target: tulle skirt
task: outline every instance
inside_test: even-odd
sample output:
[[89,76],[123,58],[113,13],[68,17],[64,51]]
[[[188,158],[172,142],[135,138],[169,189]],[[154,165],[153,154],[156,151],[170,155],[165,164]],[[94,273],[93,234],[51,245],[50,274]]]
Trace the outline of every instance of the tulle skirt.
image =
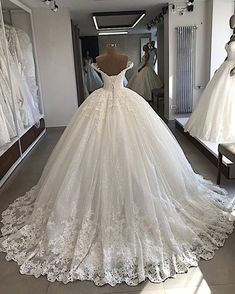
[[98,90],[89,96],[78,110],[54,150],[44,170],[39,183],[25,195],[18,199],[3,212],[2,238],[0,238],[0,250],[7,253],[7,259],[16,261],[20,266],[20,273],[37,276],[46,275],[49,281],[59,280],[65,283],[76,280],[92,280],[97,285],[109,284],[114,285],[125,282],[129,285],[136,285],[148,278],[153,282],[160,282],[178,273],[185,272],[191,266],[196,266],[200,258],[208,259],[213,257],[215,249],[223,245],[225,239],[233,229],[233,223],[229,218],[233,203],[224,190],[203,179],[193,171],[178,143],[165,124],[155,113],[145,100],[132,91],[123,87],[116,91]]
[[187,131],[194,137],[201,138],[199,139],[220,143],[231,142],[235,142],[235,76],[230,77],[230,72],[234,66],[234,61],[225,61],[217,71],[212,79],[208,84],[190,118],[185,126],[185,131]]
[[159,77],[155,72],[150,66],[146,66],[139,72],[134,73],[130,80],[127,87],[131,89],[147,100],[151,100],[152,98],[152,90],[155,89],[159,89],[163,87],[163,84]]

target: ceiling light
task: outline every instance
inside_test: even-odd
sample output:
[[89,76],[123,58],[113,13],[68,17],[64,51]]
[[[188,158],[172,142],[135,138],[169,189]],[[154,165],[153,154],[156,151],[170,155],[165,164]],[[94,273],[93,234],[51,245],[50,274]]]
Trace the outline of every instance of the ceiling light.
[[144,12],[136,21],[132,26],[133,29],[141,20],[146,14]]
[[[117,30],[125,30],[130,29],[135,27],[146,14],[146,10],[136,10],[132,11],[121,11],[101,12],[96,12],[92,13],[92,16],[93,20],[96,30],[100,31],[103,30],[110,30],[108,29]],[[113,24],[109,24],[109,20],[111,16],[115,20]],[[105,20],[108,20],[107,25],[105,25]],[[122,23],[124,21],[127,23]],[[123,19],[122,21],[122,17],[123,15]]]
[[52,0],[45,0],[43,1],[46,5],[50,5]]
[[96,30],[99,30],[96,18],[96,16],[93,16],[93,20]]
[[123,35],[128,34],[128,31],[111,31],[107,32],[99,32],[98,35]]
[[190,13],[191,12],[194,10],[194,0],[188,0],[187,5],[187,9]]
[[51,9],[53,12],[57,12],[59,7],[58,6],[55,0],[54,1],[53,9],[52,7]]

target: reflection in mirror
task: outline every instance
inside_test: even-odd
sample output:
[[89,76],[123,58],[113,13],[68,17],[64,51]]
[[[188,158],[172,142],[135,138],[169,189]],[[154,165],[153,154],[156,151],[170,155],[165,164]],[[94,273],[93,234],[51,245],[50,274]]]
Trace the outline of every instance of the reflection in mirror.
[[5,36],[5,28],[4,26],[2,10],[0,8],[0,68],[0,156],[7,150],[14,141],[17,136],[17,130],[15,122],[15,117],[14,106],[12,96],[10,75],[9,75],[8,46]]
[[128,85],[129,88],[136,92],[148,101],[154,102],[153,101],[153,91],[156,90],[163,88],[163,84],[159,77],[156,73],[155,71],[155,67],[157,59],[157,49],[155,46],[155,41],[151,41],[144,45],[143,48],[144,54],[142,58],[140,66],[139,66],[137,71],[134,73],[129,82]]
[[103,85],[103,83],[101,78],[99,75],[91,65],[93,63],[93,59],[90,55],[89,50],[87,50],[86,53],[86,55],[83,60],[84,62],[84,72],[85,86],[86,96],[87,96],[94,91],[102,87]]

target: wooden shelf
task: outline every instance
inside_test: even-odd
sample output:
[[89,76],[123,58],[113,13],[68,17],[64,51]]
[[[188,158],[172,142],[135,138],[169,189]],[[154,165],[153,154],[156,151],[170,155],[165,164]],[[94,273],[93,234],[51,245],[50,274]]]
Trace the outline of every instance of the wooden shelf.
[[27,151],[34,143],[38,138],[45,130],[45,123],[44,118],[40,118],[40,124],[38,128],[34,126],[30,127],[27,131],[22,134],[20,138],[16,138],[11,144],[11,145],[10,149],[8,144],[8,148],[0,157],[0,182],[17,161],[20,162],[22,158],[23,160],[24,155]]
[[[184,132],[184,126],[187,121],[188,117],[183,117],[185,118],[177,118],[175,121],[175,127],[186,137],[212,162],[216,167],[218,163],[218,144],[200,140],[200,139],[192,137],[188,132]],[[224,156],[223,155],[222,172],[226,178],[230,179],[234,179],[235,177],[235,165],[228,159]]]

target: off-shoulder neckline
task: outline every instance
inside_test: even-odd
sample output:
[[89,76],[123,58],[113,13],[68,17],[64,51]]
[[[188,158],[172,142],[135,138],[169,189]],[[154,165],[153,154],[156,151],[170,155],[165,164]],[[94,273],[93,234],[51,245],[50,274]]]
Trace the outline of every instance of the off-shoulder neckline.
[[92,63],[91,66],[96,70],[99,72],[103,73],[104,74],[109,77],[114,77],[119,75],[123,72],[129,69],[133,66],[133,62],[132,61],[128,61],[126,67],[122,70],[116,75],[109,75],[100,69],[97,63]]

